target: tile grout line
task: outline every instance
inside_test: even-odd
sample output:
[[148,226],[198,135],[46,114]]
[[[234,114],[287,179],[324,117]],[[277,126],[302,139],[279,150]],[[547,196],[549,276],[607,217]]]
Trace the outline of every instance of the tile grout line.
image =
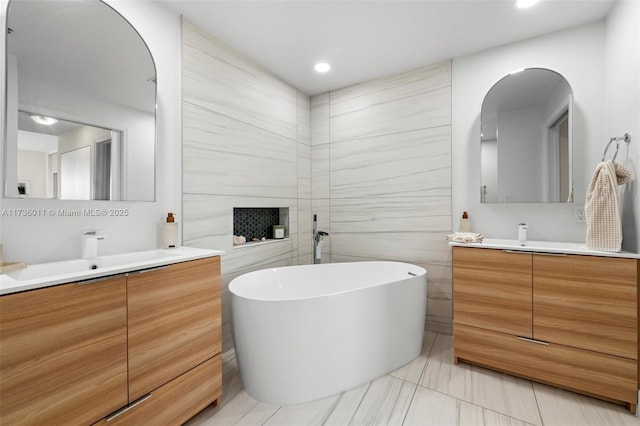
[[370,389],[371,385],[371,381],[367,384],[367,388],[363,394],[356,408],[353,412],[347,424],[351,425],[354,418],[356,414],[360,408],[366,396]]
[[540,420],[540,425],[543,426],[544,426],[544,421],[540,407],[539,401],[538,400],[537,395],[534,384],[531,380],[530,382],[536,404],[536,408],[537,407]]
[[324,426],[331,415],[335,410],[339,403],[342,399],[344,395],[344,392],[341,392],[336,400],[332,405],[325,415],[320,424]]
[[404,415],[402,420],[401,425],[404,425],[406,421],[408,415],[414,402],[417,391],[419,384],[415,384],[409,405]]

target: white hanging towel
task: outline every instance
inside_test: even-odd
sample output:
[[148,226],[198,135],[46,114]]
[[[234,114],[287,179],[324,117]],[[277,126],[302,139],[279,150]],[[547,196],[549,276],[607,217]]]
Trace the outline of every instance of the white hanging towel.
[[632,174],[622,165],[609,160],[598,164],[587,191],[585,206],[585,213],[587,228],[586,244],[589,249],[602,251],[617,252],[621,251],[622,236],[621,216],[619,207],[617,186],[629,182]]

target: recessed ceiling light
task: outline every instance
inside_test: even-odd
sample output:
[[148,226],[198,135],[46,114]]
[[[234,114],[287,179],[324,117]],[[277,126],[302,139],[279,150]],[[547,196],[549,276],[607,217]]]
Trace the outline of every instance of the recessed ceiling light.
[[521,8],[528,8],[538,3],[541,0],[516,0],[516,7]]
[[52,125],[58,122],[58,120],[54,118],[44,116],[36,115],[30,115],[30,118],[35,122],[41,125],[48,125],[46,126]]
[[322,63],[317,63],[314,67],[314,68],[317,72],[322,73],[328,72],[331,68],[331,67],[328,63],[320,62]]

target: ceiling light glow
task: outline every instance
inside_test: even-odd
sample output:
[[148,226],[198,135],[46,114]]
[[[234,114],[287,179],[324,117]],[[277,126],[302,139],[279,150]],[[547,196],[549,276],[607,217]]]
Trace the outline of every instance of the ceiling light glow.
[[516,0],[516,7],[521,8],[528,8],[538,3],[541,0]]
[[320,73],[324,73],[328,72],[331,68],[331,67],[328,63],[320,62],[322,63],[317,63],[314,67],[315,70]]
[[58,120],[54,118],[44,116],[36,115],[31,115],[30,118],[35,122],[38,124],[43,125],[49,126],[54,124],[58,122]]

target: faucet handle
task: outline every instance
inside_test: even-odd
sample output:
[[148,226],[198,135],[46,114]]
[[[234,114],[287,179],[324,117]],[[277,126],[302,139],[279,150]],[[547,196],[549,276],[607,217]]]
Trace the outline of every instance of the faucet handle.
[[101,233],[103,232],[96,230],[91,230],[83,232],[83,235],[85,238],[90,237],[94,237],[98,240],[104,240],[106,237],[107,236]]

